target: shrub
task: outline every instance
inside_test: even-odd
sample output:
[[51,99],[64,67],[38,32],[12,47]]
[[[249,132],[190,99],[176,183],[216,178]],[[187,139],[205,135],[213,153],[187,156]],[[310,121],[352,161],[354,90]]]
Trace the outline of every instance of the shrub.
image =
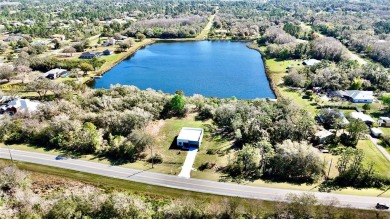
[[218,153],[218,149],[210,148],[211,149],[207,149],[206,154],[211,155],[216,155],[214,154]]
[[212,162],[206,162],[202,164],[197,168],[201,171],[208,169],[212,169],[216,164]]
[[159,164],[163,163],[163,159],[161,155],[160,154],[156,154],[154,155],[147,160],[149,163]]
[[382,139],[382,144],[387,147],[390,147],[390,135],[384,135],[380,138]]

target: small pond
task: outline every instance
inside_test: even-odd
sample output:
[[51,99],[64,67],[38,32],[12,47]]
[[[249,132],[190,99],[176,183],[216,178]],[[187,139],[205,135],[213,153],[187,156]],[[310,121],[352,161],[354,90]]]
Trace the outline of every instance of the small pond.
[[209,97],[228,98],[234,96],[240,99],[269,98],[276,98],[270,87],[269,82],[266,76],[262,59],[260,53],[246,47],[246,43],[241,42],[221,41],[198,41],[194,42],[180,42],[158,43],[148,46],[138,51],[132,56],[118,64],[109,71],[101,78],[96,80],[92,86],[94,88],[110,88],[111,84],[134,85],[142,89],[150,88],[173,94],[176,90],[183,90],[187,96],[198,94]]

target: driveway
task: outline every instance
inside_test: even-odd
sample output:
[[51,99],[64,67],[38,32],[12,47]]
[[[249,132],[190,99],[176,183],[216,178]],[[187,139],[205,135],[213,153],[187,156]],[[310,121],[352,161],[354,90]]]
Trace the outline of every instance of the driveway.
[[193,168],[192,169],[198,150],[198,148],[190,148],[187,153],[186,159],[183,165],[180,174],[178,175],[179,177],[188,178],[186,179],[190,178],[190,173]]

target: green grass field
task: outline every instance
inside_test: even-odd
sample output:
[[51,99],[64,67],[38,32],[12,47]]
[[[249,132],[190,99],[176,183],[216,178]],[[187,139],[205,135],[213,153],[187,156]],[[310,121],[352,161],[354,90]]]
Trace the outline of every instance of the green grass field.
[[382,127],[380,128],[384,134],[385,135],[390,135],[390,127]]
[[363,150],[363,151],[365,155],[365,164],[368,164],[372,162],[374,163],[374,168],[378,173],[383,175],[386,176],[390,176],[390,161],[387,160],[384,156],[370,140],[362,140],[358,142],[357,148]]

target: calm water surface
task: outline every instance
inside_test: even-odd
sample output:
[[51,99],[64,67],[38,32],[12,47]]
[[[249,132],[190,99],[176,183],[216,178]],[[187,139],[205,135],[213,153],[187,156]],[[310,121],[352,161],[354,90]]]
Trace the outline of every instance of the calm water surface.
[[168,93],[173,93],[177,90],[183,90],[186,95],[201,94],[205,96],[212,97],[228,98],[234,96],[240,99],[269,98],[276,98],[270,87],[269,82],[265,74],[263,63],[259,52],[247,48],[245,43],[240,42],[218,41],[198,41],[192,42],[156,43],[136,52],[135,55],[123,61],[109,71],[101,78],[96,80],[93,88],[109,88],[111,84],[134,85],[142,89],[152,88],[156,90],[161,90]]

